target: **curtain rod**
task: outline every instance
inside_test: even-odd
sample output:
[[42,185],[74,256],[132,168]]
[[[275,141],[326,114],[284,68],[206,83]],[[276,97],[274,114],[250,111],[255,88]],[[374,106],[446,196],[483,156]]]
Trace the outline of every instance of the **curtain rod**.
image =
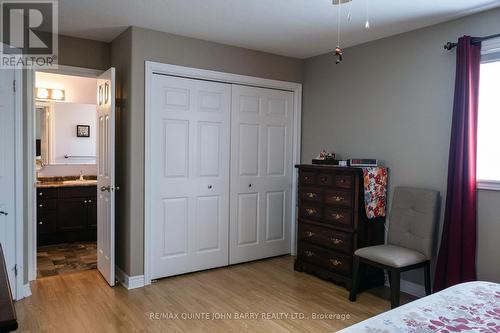
[[[494,34],[496,35],[492,35],[483,37],[472,37],[471,39],[471,43],[473,44],[477,44],[483,41],[495,38],[500,37],[500,34]],[[448,50],[452,50],[454,48],[458,46],[458,43],[447,42],[444,46],[444,49]]]

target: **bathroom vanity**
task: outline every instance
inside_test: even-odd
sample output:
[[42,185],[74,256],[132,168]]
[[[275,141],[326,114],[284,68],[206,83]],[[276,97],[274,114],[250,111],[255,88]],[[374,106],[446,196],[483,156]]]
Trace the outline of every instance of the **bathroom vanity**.
[[37,183],[37,238],[39,246],[80,241],[95,241],[97,237],[97,181],[93,180],[68,180],[64,181],[45,181]]

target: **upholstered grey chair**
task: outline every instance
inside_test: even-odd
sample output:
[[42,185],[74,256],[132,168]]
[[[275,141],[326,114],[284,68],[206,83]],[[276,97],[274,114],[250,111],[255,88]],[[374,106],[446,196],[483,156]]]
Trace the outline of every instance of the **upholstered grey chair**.
[[425,279],[425,290],[427,295],[431,294],[430,275],[430,262],[433,250],[434,238],[439,217],[440,195],[438,191],[405,187],[396,187],[391,210],[387,244],[362,248],[358,249],[354,254],[353,271],[354,282],[350,292],[350,300],[355,302],[359,283],[359,264],[365,264],[388,270],[391,290],[391,308],[399,307],[400,281],[400,273],[406,271],[424,267]]

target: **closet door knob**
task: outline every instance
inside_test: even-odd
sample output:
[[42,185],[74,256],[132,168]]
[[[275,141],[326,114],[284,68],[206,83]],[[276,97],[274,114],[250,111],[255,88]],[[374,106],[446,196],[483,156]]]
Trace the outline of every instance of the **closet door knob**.
[[8,216],[8,213],[4,211],[0,211],[0,215]]
[[250,184],[248,184],[248,187],[251,188],[253,186],[250,182]]
[[212,189],[214,187],[212,185],[208,185],[208,189]]

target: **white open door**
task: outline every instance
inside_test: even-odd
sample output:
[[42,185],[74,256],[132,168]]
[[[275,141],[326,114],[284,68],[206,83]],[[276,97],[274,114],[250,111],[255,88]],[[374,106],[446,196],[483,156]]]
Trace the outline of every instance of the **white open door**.
[[98,269],[110,286],[114,286],[115,282],[115,191],[117,188],[115,185],[115,69],[111,68],[98,77],[97,83],[97,153],[98,195],[98,229],[97,233],[98,265]]
[[15,75],[13,69],[1,69],[0,72],[0,240],[5,258],[7,271],[11,288],[15,298],[16,292],[15,266],[16,264],[16,244],[15,221],[16,217],[15,206],[15,196],[12,194],[16,193],[15,182],[15,96],[13,85]]

